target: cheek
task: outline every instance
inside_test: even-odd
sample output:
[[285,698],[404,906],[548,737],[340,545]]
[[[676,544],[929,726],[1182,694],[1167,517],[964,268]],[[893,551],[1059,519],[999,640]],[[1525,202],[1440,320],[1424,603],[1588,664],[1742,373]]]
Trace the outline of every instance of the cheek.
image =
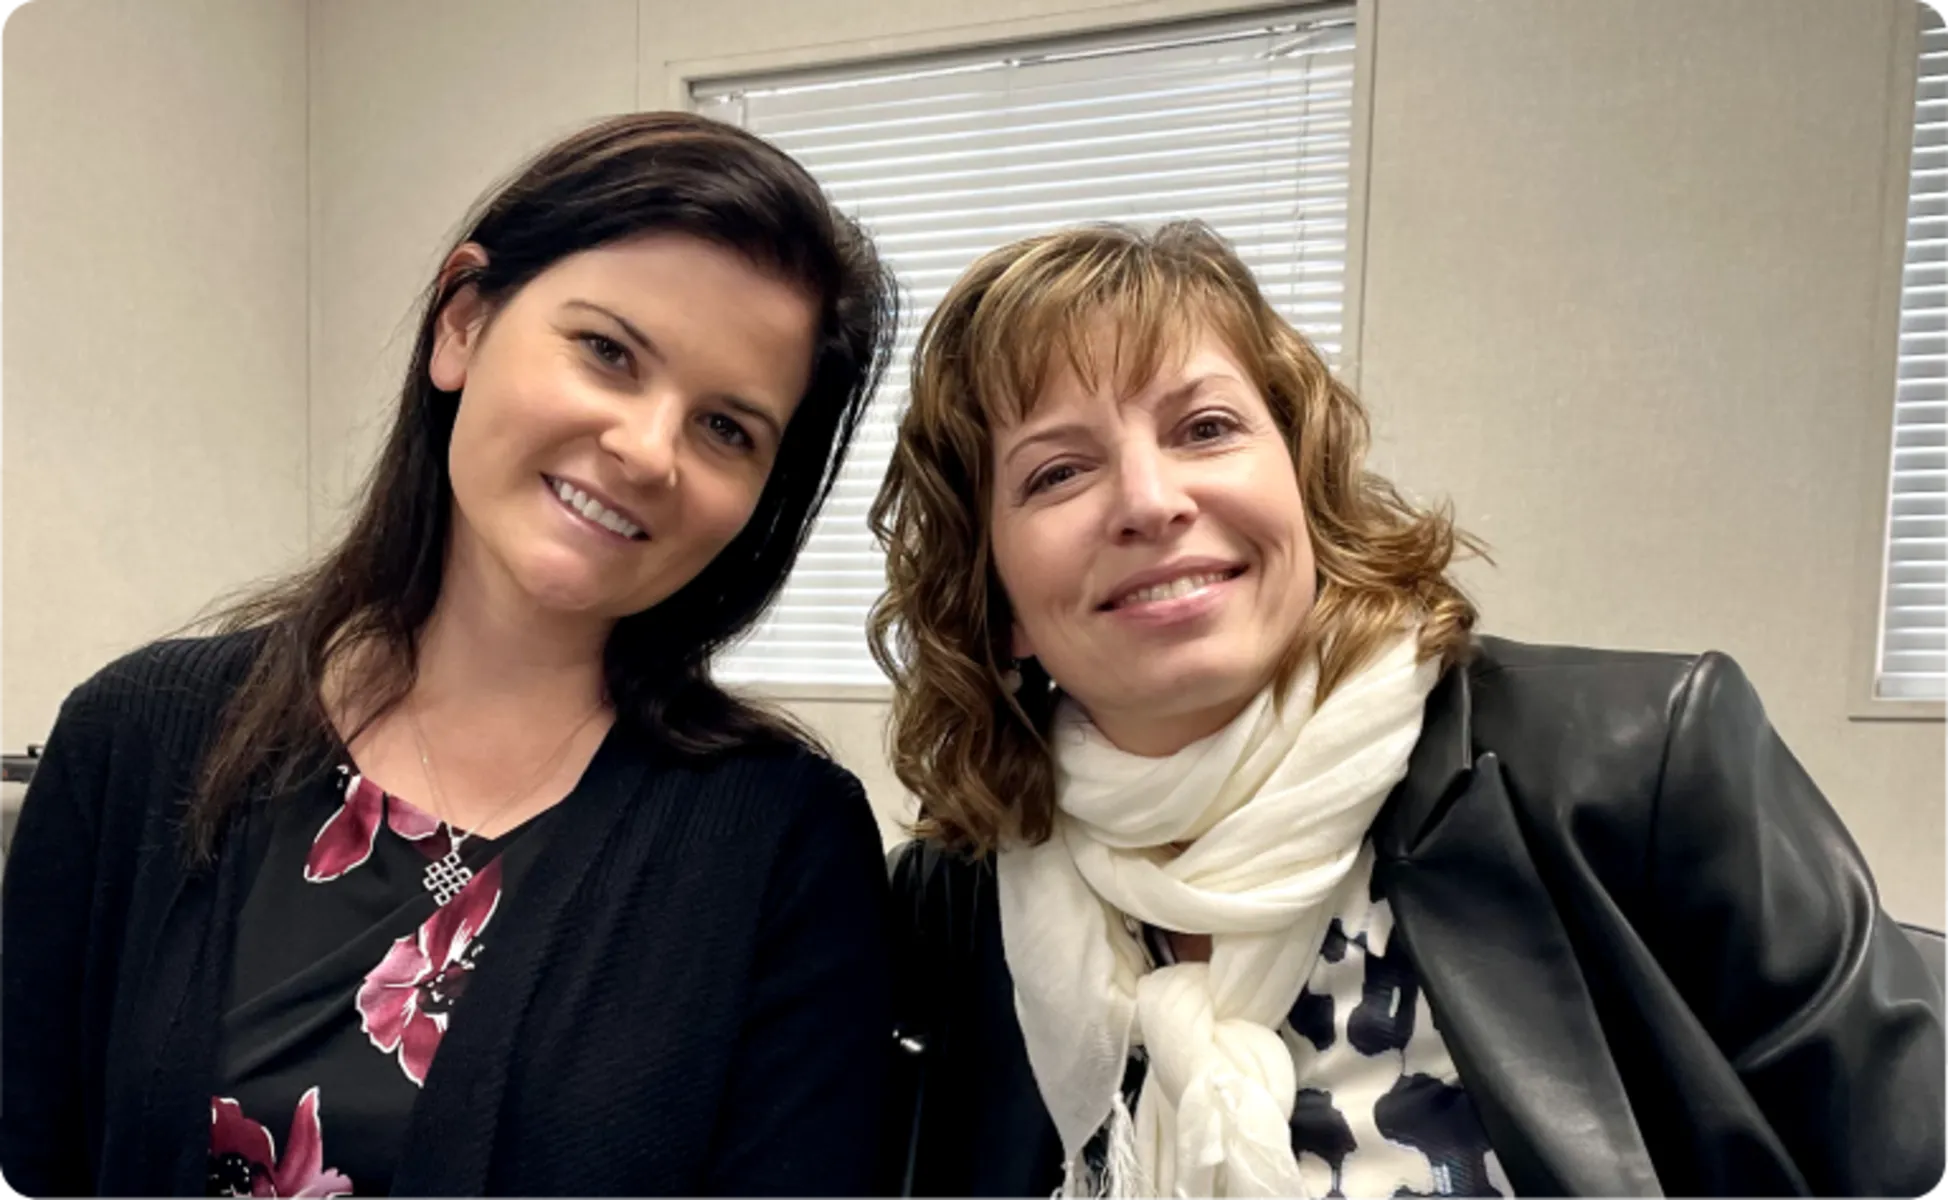
[[1039,613],[1038,599],[1029,583],[1036,576],[1029,565],[1023,561],[1023,546],[1012,524],[992,515],[990,552],[994,572],[1000,584],[1012,618],[1012,630],[1004,631],[1013,641],[1010,653],[1020,657],[1038,653]]
[[1087,550],[1065,536],[1058,510],[1017,516],[996,527],[993,550],[995,569],[1018,622],[1032,634],[1069,611],[1085,589]]
[[1291,540],[1293,547],[1292,551],[1298,571],[1306,582],[1306,590],[1310,592],[1315,571],[1314,555],[1310,538],[1309,523],[1301,501],[1295,496],[1292,510],[1287,514],[1287,537]]
[[1257,467],[1241,479],[1253,512],[1253,520],[1266,540],[1279,545],[1309,568],[1311,560],[1309,525],[1302,494],[1294,466],[1281,447],[1276,451],[1269,449],[1260,457]]
[[1257,459],[1251,468],[1231,478],[1225,496],[1224,518],[1234,531],[1256,545],[1266,558],[1270,581],[1276,586],[1278,597],[1303,611],[1312,604],[1316,571],[1307,513],[1294,470],[1283,453],[1267,454]]
[[469,383],[460,400],[449,448],[449,466],[457,482],[462,477],[480,480],[490,478],[511,465],[509,461],[532,436],[533,419],[525,417],[519,397],[493,385],[484,373],[479,373]]
[[1283,481],[1283,488],[1271,494],[1280,496],[1281,502],[1267,514],[1268,524],[1290,559],[1292,576],[1285,589],[1289,599],[1288,605],[1295,620],[1302,620],[1309,612],[1316,599],[1317,581],[1316,562],[1310,535],[1310,524],[1296,480],[1288,473]]
[[447,462],[452,489],[456,497],[463,505],[478,498],[484,486],[487,463],[491,456],[483,444],[484,436],[477,408],[470,399],[463,398],[456,415],[447,449]]
[[743,478],[732,473],[706,475],[696,480],[687,498],[690,515],[690,526],[695,538],[694,550],[698,557],[707,559],[717,554],[741,533],[755,511],[762,488],[762,481]]

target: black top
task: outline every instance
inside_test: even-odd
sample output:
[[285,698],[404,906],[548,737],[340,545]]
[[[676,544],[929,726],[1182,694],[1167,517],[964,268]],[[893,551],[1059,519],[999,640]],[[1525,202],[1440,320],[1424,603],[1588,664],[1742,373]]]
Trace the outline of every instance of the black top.
[[494,840],[459,835],[446,824],[357,774],[349,761],[269,811],[269,846],[249,881],[239,920],[221,1032],[216,1094],[211,1099],[209,1190],[212,1195],[260,1195],[268,1183],[275,1195],[385,1195],[400,1155],[412,1109],[457,1004],[495,933],[494,916],[512,897],[539,849],[552,809]]
[[[411,1195],[833,1194],[866,1189],[876,1145],[887,1047],[885,876],[877,827],[856,779],[811,751],[789,747],[684,762],[618,724],[599,750],[582,787],[552,811],[525,876],[492,916],[489,945],[469,974],[404,1128],[391,1191]],[[257,800],[237,813],[213,869],[186,869],[175,822],[222,706],[249,665],[257,635],[162,642],[111,665],[67,699],[23,808],[0,906],[0,1171],[24,1194],[202,1194],[208,1182],[211,1099],[219,1094],[221,1023],[244,903],[268,850],[276,801]],[[288,1126],[292,1109],[265,1117]]]
[[[1502,1168],[1517,1195],[1918,1195],[1943,1176],[1943,996],[1909,940],[1879,906],[1869,872],[1838,818],[1771,727],[1753,688],[1730,659],[1537,647],[1483,637],[1471,662],[1447,670],[1430,696],[1408,770],[1373,825],[1374,886],[1391,908],[1394,930]],[[913,842],[896,856],[899,1026],[910,1056],[901,1083],[905,1136],[888,1162],[919,1194],[1044,1195],[1059,1184],[1061,1149],[1026,1060],[1000,937],[993,866]]]

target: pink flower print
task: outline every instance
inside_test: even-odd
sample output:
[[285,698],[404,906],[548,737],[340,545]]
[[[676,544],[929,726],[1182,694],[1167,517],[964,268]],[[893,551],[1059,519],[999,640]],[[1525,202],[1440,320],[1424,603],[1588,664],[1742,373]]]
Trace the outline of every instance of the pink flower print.
[[382,819],[400,837],[416,843],[433,858],[445,855],[448,842],[441,821],[388,794],[360,774],[349,775],[342,804],[320,828],[305,862],[304,878],[313,883],[329,882],[362,864],[370,857]]
[[491,919],[501,897],[499,859],[482,869],[454,899],[434,913],[413,933],[396,940],[384,959],[367,974],[355,1000],[363,1029],[374,1047],[388,1054],[396,1052],[403,1072],[414,1084],[422,1084],[447,1027],[450,1011],[464,993],[481,948],[479,935]]
[[337,1170],[322,1169],[322,1136],[319,1112],[319,1089],[314,1086],[300,1098],[292,1122],[284,1160],[279,1163],[272,1137],[263,1125],[246,1117],[236,1099],[211,1097],[212,1128],[208,1157],[208,1194],[222,1196],[285,1197],[328,1197],[353,1195],[350,1180]]

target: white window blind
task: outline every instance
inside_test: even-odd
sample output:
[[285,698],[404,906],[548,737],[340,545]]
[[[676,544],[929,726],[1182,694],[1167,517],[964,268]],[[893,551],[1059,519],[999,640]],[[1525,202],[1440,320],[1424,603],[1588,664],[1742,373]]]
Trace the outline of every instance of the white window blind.
[[1922,21],[1902,296],[1886,557],[1875,696],[1886,699],[1942,699],[1948,695],[1948,33],[1939,14],[1928,5],[1918,5]]
[[1354,28],[1351,8],[1312,9],[852,68],[700,83],[691,89],[696,110],[755,131],[798,159],[871,231],[906,291],[906,307],[894,362],[846,467],[776,608],[718,667],[725,680],[800,685],[882,683],[866,645],[866,613],[884,585],[883,561],[865,524],[906,402],[910,352],[918,330],[953,280],[979,255],[1007,241],[1084,221],[1114,220],[1148,226],[1176,217],[1201,217],[1234,243],[1278,308],[1335,362],[1340,349],[1349,187]]

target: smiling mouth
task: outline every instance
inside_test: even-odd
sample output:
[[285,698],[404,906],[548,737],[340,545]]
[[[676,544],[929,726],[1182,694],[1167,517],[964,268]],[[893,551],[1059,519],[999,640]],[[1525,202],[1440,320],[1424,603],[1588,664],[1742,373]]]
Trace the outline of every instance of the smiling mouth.
[[617,536],[632,541],[646,541],[649,537],[643,528],[619,513],[605,506],[572,484],[544,475],[543,479],[558,501],[576,516]]
[[1187,597],[1204,588],[1236,579],[1247,570],[1241,566],[1223,570],[1193,573],[1170,581],[1132,590],[1100,606],[1099,611],[1111,611],[1140,604],[1155,603]]

